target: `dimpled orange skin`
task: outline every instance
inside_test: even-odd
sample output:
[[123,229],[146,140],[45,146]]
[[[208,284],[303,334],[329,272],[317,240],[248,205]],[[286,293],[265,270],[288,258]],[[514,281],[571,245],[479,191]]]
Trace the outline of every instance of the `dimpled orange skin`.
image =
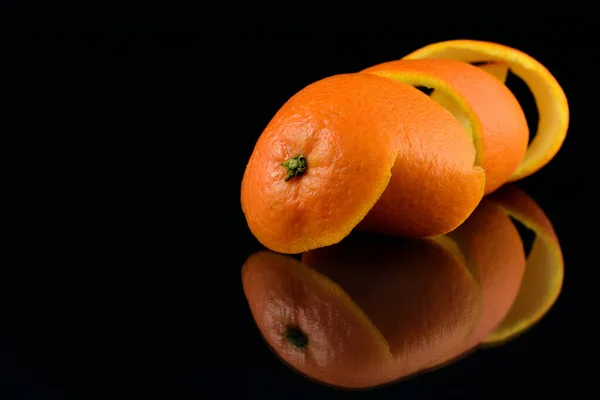
[[[389,373],[394,361],[385,339],[364,313],[338,285],[315,271],[302,265],[294,258],[266,251],[261,251],[250,256],[242,268],[242,279],[244,291],[256,324],[269,345],[282,360],[302,374],[321,382],[345,388],[363,388],[383,383],[389,379]],[[300,349],[287,341],[285,334],[287,326],[299,327],[309,338],[305,348]]]
[[421,84],[459,97],[466,111],[472,129],[477,150],[477,165],[481,165],[486,173],[486,194],[490,193],[508,181],[525,155],[528,146],[529,132],[526,118],[518,101],[509,89],[496,78],[479,68],[463,62],[446,59],[438,59],[432,60],[424,59],[422,60],[403,60],[388,62],[371,67],[362,71],[414,84]]
[[522,241],[518,231],[506,213],[493,202],[485,197],[470,217],[459,228],[447,235],[456,241],[465,257],[472,273],[479,285],[482,298],[482,317],[471,341],[465,345],[464,352],[476,346],[492,332],[502,321],[508,313],[516,298],[520,288],[524,273],[526,259]]
[[452,59],[464,62],[496,62],[505,64],[513,73],[521,78],[530,89],[535,99],[539,115],[538,129],[522,161],[509,180],[516,181],[534,173],[550,162],[560,149],[566,137],[570,118],[569,105],[564,91],[556,79],[545,66],[535,59],[519,50],[497,43],[474,40],[450,40],[431,44],[418,49],[404,57],[404,59]]
[[[313,83],[296,94],[279,110],[258,139],[245,171],[241,191],[241,204],[249,227],[255,237],[267,248],[282,253],[297,253],[339,242],[369,213],[362,226],[375,231],[410,236],[426,236],[443,234],[455,228],[467,218],[482,198],[485,185],[485,174],[481,168],[475,166],[475,149],[471,139],[457,120],[448,111],[415,88],[393,80],[365,73],[338,75]],[[286,170],[281,163],[299,155],[305,156],[308,166],[304,173],[285,182]]]

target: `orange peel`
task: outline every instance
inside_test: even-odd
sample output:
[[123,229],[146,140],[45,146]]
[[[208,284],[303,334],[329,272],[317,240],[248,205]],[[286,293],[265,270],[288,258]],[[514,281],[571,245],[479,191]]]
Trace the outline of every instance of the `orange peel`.
[[442,105],[456,117],[471,136],[477,151],[475,164],[482,167],[486,173],[486,194],[490,193],[508,181],[526,153],[529,134],[526,118],[518,101],[509,89],[500,81],[481,69],[463,62],[445,59],[429,60],[416,60],[391,61],[368,68],[362,71],[397,80],[415,86],[424,86],[435,90],[432,99]]
[[515,181],[531,175],[550,162],[560,149],[566,137],[569,123],[569,108],[567,98],[564,91],[556,79],[545,66],[535,59],[522,51],[503,45],[491,42],[472,40],[450,40],[427,45],[409,54],[403,58],[407,60],[422,59],[451,59],[469,63],[476,62],[496,62],[505,64],[511,71],[525,82],[530,89],[535,99],[539,115],[538,129],[523,159],[510,178],[510,181]]

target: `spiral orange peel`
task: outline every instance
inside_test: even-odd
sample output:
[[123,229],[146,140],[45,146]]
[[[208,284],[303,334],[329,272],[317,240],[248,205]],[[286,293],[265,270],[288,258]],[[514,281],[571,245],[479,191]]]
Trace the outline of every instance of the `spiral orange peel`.
[[[520,51],[498,44],[476,41],[447,41],[424,47],[399,60],[377,65],[356,73],[336,75],[313,83],[300,91],[281,107],[260,136],[249,160],[242,180],[241,197],[242,209],[252,234],[267,248],[282,253],[298,253],[338,243],[355,228],[396,236],[429,237],[448,233],[465,221],[486,194],[492,193],[504,184],[527,176],[547,164],[563,143],[569,118],[566,97],[555,79],[540,63]],[[527,121],[518,100],[504,83],[509,69],[522,78],[532,90],[538,105],[540,116],[538,131],[530,146]],[[413,86],[426,86],[435,90],[430,97],[422,93]],[[488,65],[476,67],[468,63],[484,60]]]
[[451,59],[469,63],[478,62],[494,62],[505,64],[511,71],[525,82],[534,96],[538,109],[539,119],[537,132],[522,161],[510,177],[510,181],[516,181],[532,174],[547,164],[557,153],[561,147],[566,137],[570,118],[567,98],[563,89],[556,79],[544,65],[524,52],[501,44],[484,41],[470,40],[450,40],[427,45],[407,55],[402,59]]

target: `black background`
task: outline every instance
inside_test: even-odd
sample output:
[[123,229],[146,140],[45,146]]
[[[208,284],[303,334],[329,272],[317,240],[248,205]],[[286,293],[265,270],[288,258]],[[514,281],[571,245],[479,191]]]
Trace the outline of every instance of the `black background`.
[[[11,25],[3,34],[3,110],[5,226],[4,260],[1,268],[0,399],[125,398],[271,398],[288,399],[332,396],[352,398],[506,398],[510,396],[563,394],[577,398],[593,393],[597,338],[593,331],[597,309],[596,236],[598,220],[597,95],[594,25],[583,19],[538,16],[507,19],[507,23],[472,23],[472,18],[381,25],[321,23],[317,24],[129,25]],[[503,347],[478,352],[452,366],[385,388],[362,393],[337,391],[309,381],[285,367],[261,340],[242,292],[240,270],[246,257],[261,247],[248,230],[240,207],[239,190],[244,168],[258,136],[280,106],[297,91],[319,79],[393,60],[431,42],[461,38],[488,40],[518,48],[542,62],[561,83],[569,100],[572,122],[563,148],[548,166],[518,184],[544,209],[558,233],[565,259],[565,279],[562,295],[547,316],[526,334]],[[535,108],[530,94],[517,81],[510,83],[535,127]]]

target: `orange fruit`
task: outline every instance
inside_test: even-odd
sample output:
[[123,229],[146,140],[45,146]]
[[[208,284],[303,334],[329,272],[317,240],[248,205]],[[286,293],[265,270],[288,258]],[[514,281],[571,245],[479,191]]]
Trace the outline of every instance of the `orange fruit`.
[[[337,243],[355,228],[399,236],[422,237],[441,235],[453,230],[469,216],[483,196],[496,190],[505,183],[531,174],[547,163],[557,152],[565,138],[569,115],[566,97],[555,79],[539,62],[519,51],[493,43],[463,40],[437,43],[411,53],[402,60],[380,64],[357,73],[333,76],[309,85],[291,98],[277,113],[260,136],[245,170],[241,190],[242,209],[252,234],[267,248],[283,253],[299,253]],[[540,122],[537,134],[529,147],[527,122],[518,101],[503,83],[509,68],[528,83],[536,99],[540,113]],[[410,85],[427,86],[436,90],[428,97]],[[473,61],[488,61],[487,65],[480,67],[469,65]]]
[[471,134],[477,151],[476,164],[482,166],[486,173],[486,194],[495,190],[507,181],[519,164],[526,152],[529,135],[526,118],[517,100],[508,88],[500,81],[479,68],[466,63],[452,60],[399,60],[376,65],[363,71],[396,80],[416,86],[425,86],[436,90],[433,98],[452,112],[465,123],[464,127]]
[[561,247],[558,238],[550,221],[538,204],[520,189],[510,185],[503,188],[489,197],[497,206],[535,232],[536,236],[527,258],[525,270],[520,288],[516,298],[508,313],[499,325],[483,341],[485,345],[501,344],[515,337],[538,322],[549,310],[556,301],[561,291],[564,275],[564,264]]
[[367,388],[394,381],[430,367],[454,354],[460,345],[472,335],[479,320],[481,307],[477,284],[468,271],[456,243],[425,239],[401,239],[361,234],[353,234],[337,245],[304,253],[301,264],[291,257],[265,252],[252,255],[243,267],[243,285],[250,308],[259,328],[269,345],[284,362],[308,377],[334,386],[348,388]]
[[516,228],[505,212],[486,196],[470,217],[459,228],[448,234],[458,245],[464,255],[470,270],[480,287],[482,299],[482,316],[471,342],[466,344],[466,350],[475,347],[493,331],[503,320],[511,308],[519,291],[525,270],[525,255],[522,241]]
[[426,236],[443,234],[455,228],[467,218],[483,196],[486,175],[481,168],[475,166],[475,149],[470,138],[456,118],[429,97],[411,86],[365,72],[329,77],[308,86],[292,97],[276,114],[259,138],[245,170],[241,190],[241,203],[249,228],[257,239],[269,249],[283,253],[296,253],[337,243],[362,221],[361,227],[383,233],[411,236]]
[[530,175],[546,165],[554,157],[561,147],[565,139],[569,123],[569,109],[566,96],[562,88],[555,78],[544,65],[530,56],[516,49],[496,43],[472,40],[449,40],[428,45],[409,54],[403,59],[452,59],[464,62],[496,62],[504,64],[527,84],[535,99],[538,110],[539,119],[537,132],[524,157],[510,178],[511,182]]

